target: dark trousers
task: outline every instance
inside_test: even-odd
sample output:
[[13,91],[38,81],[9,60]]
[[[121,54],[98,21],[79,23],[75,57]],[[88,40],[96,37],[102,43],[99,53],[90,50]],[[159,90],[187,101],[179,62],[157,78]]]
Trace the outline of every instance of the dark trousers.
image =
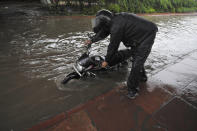
[[130,72],[130,74],[128,78],[127,83],[128,91],[136,91],[136,87],[138,87],[140,82],[140,77],[144,75],[145,73],[144,64],[151,51],[153,43],[154,43],[155,35],[156,37],[156,32],[153,32],[145,38],[138,46],[133,49],[129,49],[123,50],[118,51],[117,53],[113,55],[112,61],[112,65],[114,65],[123,61],[131,57],[131,56],[133,57],[132,68]]

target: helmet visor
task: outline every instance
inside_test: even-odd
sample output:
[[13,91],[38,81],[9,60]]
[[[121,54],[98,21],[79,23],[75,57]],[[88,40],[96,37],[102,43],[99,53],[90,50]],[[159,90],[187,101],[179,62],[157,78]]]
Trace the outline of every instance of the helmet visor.
[[92,28],[95,28],[96,26],[96,18],[92,18],[94,19],[91,19]]
[[95,17],[97,18],[94,18],[91,20],[92,24],[92,28],[96,28],[97,27],[101,24],[101,20],[100,17]]

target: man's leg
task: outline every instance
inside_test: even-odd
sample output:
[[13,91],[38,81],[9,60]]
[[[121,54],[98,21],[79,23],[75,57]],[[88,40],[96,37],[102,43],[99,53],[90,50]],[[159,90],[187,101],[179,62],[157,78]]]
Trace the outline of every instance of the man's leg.
[[144,64],[147,58],[150,53],[152,46],[153,45],[156,33],[153,33],[148,36],[150,37],[148,37],[137,47],[136,52],[134,58],[134,60],[132,64],[132,68],[129,76],[127,82],[128,90],[128,94],[127,96],[132,99],[137,95],[137,89],[136,89],[139,85],[141,74],[141,72],[139,71],[144,70],[145,72],[144,68]]
[[140,82],[146,82],[148,78],[147,77],[146,72],[144,66],[144,64],[142,68],[140,71]]

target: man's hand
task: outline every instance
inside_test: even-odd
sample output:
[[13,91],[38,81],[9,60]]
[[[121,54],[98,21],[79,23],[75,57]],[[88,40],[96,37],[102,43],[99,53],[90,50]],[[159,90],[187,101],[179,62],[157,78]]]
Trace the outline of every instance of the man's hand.
[[103,62],[102,63],[102,68],[104,68],[109,64],[105,61]]
[[83,43],[86,45],[92,44],[91,40],[87,40]]

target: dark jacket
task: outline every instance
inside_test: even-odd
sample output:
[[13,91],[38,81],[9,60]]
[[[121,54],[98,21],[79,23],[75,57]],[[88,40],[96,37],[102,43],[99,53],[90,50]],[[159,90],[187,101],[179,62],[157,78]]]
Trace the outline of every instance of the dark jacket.
[[118,50],[121,41],[127,47],[133,47],[138,45],[139,44],[153,32],[157,32],[158,30],[157,26],[153,23],[134,14],[128,13],[120,13],[114,15],[111,21],[111,24],[109,28],[105,27],[100,30],[94,37],[93,35],[92,41],[93,43],[103,39],[107,37],[110,33],[110,42],[108,46],[107,53],[105,60],[109,63],[110,63],[110,59]]

